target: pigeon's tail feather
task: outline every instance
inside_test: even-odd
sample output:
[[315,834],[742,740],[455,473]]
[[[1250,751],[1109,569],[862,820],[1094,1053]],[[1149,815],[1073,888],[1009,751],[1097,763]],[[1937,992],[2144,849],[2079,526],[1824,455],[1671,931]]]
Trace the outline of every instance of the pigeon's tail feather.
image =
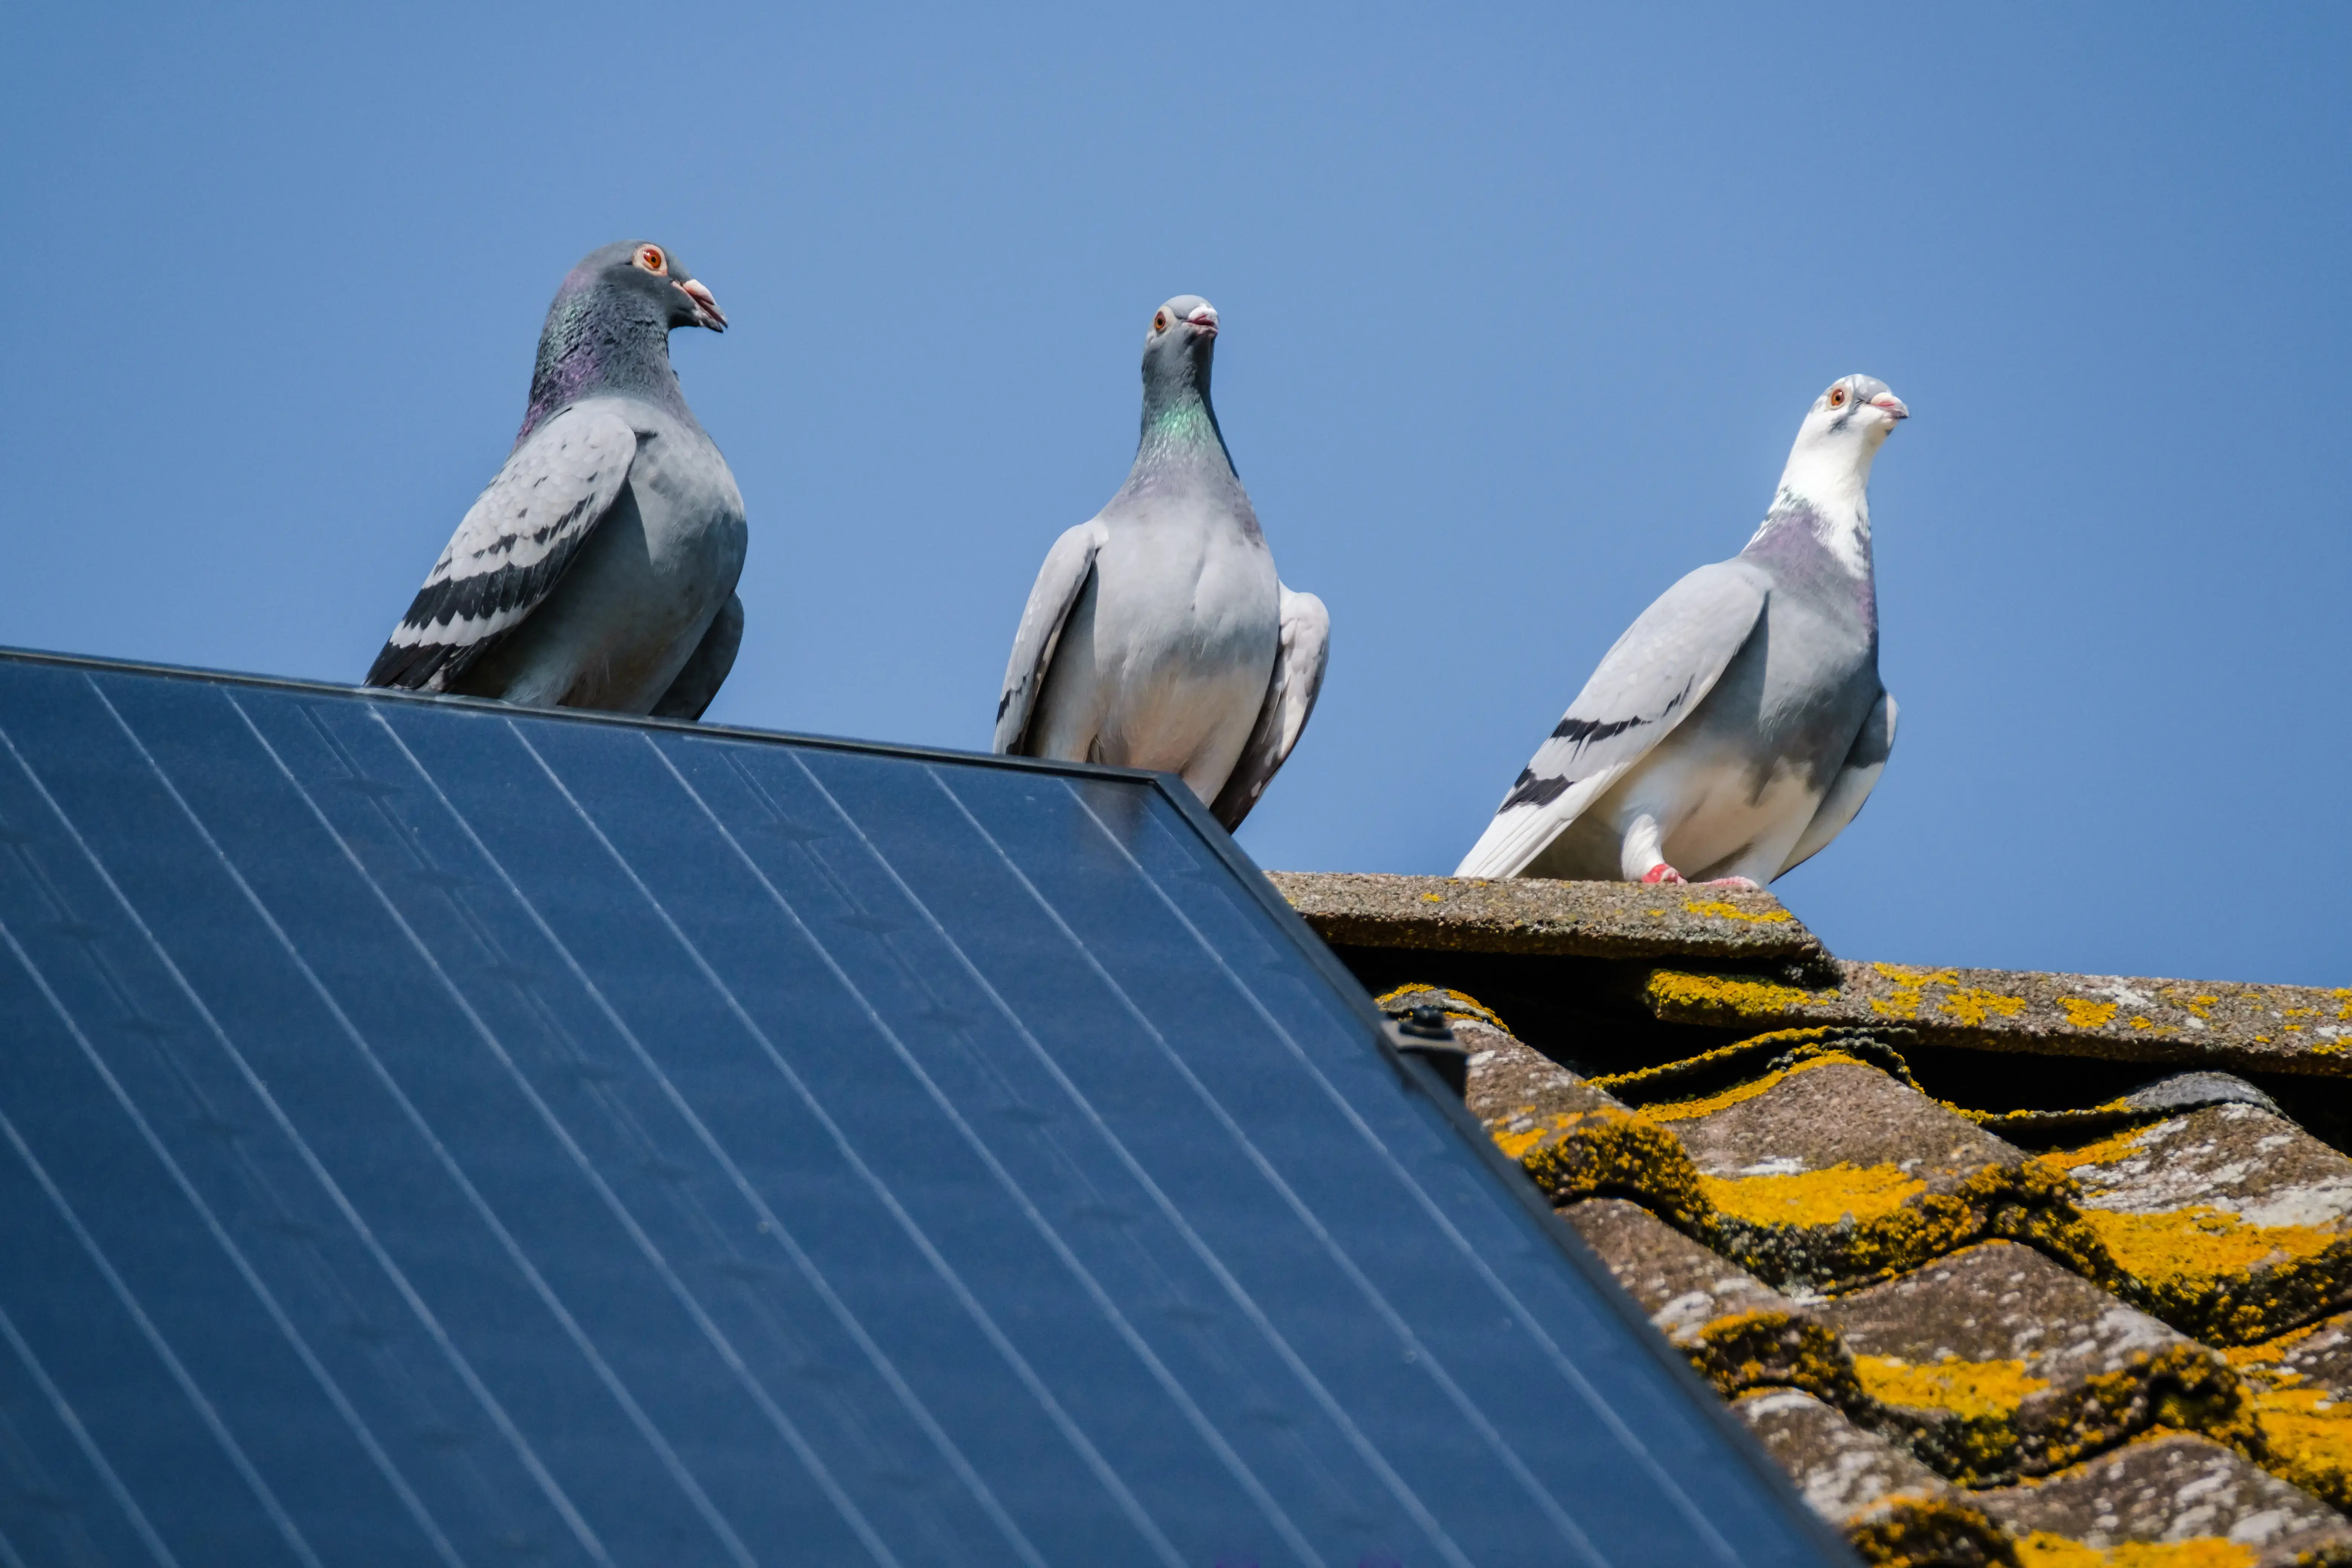
[[1329,625],[1328,611],[1318,595],[1293,592],[1279,584],[1280,639],[1272,676],[1258,720],[1231,774],[1210,807],[1213,815],[1230,832],[1237,830],[1294,748],[1315,706],[1327,667]]
[[440,692],[477,658],[486,645],[461,645],[446,643],[402,644],[389,641],[371,666],[362,682],[363,686]]
[[1564,786],[1547,795],[1527,788],[1529,780],[1523,779],[1454,871],[1456,877],[1501,878],[1518,876],[1625,770],[1620,766],[1571,784],[1558,779],[1531,782]]
[[730,674],[739,651],[746,620],[740,596],[730,594],[685,666],[650,711],[656,717],[699,721]]

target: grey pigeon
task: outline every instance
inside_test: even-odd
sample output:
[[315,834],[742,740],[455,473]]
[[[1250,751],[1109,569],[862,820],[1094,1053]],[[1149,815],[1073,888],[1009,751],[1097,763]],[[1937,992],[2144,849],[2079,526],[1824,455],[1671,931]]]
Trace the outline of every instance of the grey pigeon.
[[1328,652],[1328,616],[1320,599],[1283,587],[1249,500],[1234,468],[1210,400],[1211,362],[1220,318],[1208,301],[1189,294],[1171,300],[1154,314],[1142,353],[1143,402],[1139,447],[1126,483],[1094,518],[1064,532],[1046,555],[1015,636],[997,712],[995,752],[1176,772],[1229,830],[1238,827],[1296,744],[1318,695]]
[[1897,707],[1880,684],[1867,482],[1878,447],[1908,409],[1881,381],[1853,374],[1832,384],[1806,415],[1765,521],[1738,557],[1689,573],[1651,605],[1616,642],[1514,786],[1455,874],[1677,882],[1706,879],[1761,885],[1818,853],[1855,816],[1884,769],[1894,742]]
[[520,703],[699,718],[730,669],[742,630],[742,608],[733,595],[748,541],[742,500],[725,460],[688,405],[668,356],[669,331],[686,325],[724,331],[727,322],[711,295],[665,247],[637,240],[594,250],[563,279],[542,330],[525,421],[504,467],[467,514],[365,678],[366,685],[491,697]]

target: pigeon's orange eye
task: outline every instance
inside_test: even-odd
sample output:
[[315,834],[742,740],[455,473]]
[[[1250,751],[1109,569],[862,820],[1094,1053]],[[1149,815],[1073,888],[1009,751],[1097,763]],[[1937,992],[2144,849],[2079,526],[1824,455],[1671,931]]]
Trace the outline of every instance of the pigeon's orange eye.
[[1170,319],[1167,311],[1163,309],[1156,313],[1153,321],[1153,331],[1165,331],[1170,323]]
[[1847,398],[1846,389],[1841,386],[1832,388],[1829,395],[1829,405],[1833,408],[1841,406],[1844,404]]
[[647,245],[641,247],[635,258],[635,264],[644,269],[656,275],[667,275],[667,259],[658,246]]

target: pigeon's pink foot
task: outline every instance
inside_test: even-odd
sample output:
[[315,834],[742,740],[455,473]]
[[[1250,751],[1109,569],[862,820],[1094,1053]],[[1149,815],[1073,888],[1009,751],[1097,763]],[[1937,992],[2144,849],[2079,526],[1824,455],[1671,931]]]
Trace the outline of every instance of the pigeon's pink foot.
[[1664,884],[1678,885],[1685,884],[1687,880],[1679,871],[1664,862],[1661,862],[1649,869],[1642,878],[1642,883],[1652,885]]
[[1761,884],[1744,877],[1730,877],[1708,880],[1703,886],[1730,888],[1747,890],[1763,890]]

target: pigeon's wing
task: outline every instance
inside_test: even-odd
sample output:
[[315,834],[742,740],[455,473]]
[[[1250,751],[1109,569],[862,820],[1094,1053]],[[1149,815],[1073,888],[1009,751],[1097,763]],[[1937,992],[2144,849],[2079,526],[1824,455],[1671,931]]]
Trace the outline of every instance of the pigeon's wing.
[[1776,875],[1786,873],[1826,847],[1857,816],[1885,768],[1895,740],[1898,710],[1895,700],[1882,689],[1854,740],[1843,763],[1805,831]]
[[1087,584],[1106,533],[1101,522],[1091,520],[1067,530],[1050,549],[1034,584],[1013,641],[1000,699],[992,747],[998,754],[1015,754],[1023,749],[1064,626]]
[[367,685],[442,691],[502,636],[521,622],[542,602],[622,492],[636,452],[636,437],[626,422],[609,413],[575,410],[560,411],[520,446],[467,514],[364,679]]
[[651,710],[651,716],[698,721],[715,698],[735,662],[746,622],[740,596],[731,593],[684,667]]
[[1317,700],[1327,665],[1329,617],[1320,598],[1280,587],[1280,646],[1261,711],[1235,766],[1210,808],[1229,832],[1236,830],[1297,743]]
[[1517,874],[1594,800],[1703,701],[1752,632],[1769,594],[1769,580],[1759,569],[1737,559],[1700,568],[1679,581],[1643,613],[1612,647],[1560,721],[1512,786],[1486,830],[1456,869],[1457,877],[1507,877]]

